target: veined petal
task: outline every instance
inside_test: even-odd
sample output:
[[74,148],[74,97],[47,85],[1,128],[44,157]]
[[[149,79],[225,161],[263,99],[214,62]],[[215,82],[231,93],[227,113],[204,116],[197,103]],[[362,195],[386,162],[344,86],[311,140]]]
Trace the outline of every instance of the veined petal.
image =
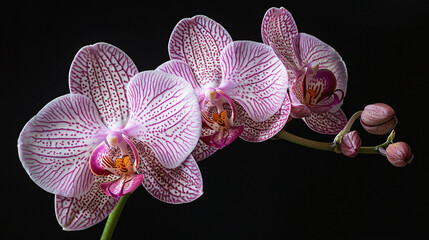
[[198,15],[191,18],[187,18],[180,21],[175,27],[171,35],[169,42],[169,52],[171,60],[180,60],[186,62],[194,72],[195,76],[195,80],[199,83],[201,87],[216,87],[220,84],[221,78],[221,73],[219,59],[220,53],[232,40],[229,34],[220,24],[205,16]]
[[297,69],[301,69],[300,62],[300,57],[299,52],[295,51],[300,49],[296,47],[297,43],[296,38],[298,34],[298,30],[294,20],[291,14],[287,10],[282,7],[278,8],[273,7],[268,10],[265,14],[263,20],[261,29],[262,37],[264,43],[271,46],[274,50],[280,59],[288,68]]
[[334,112],[317,113],[313,112],[310,116],[303,118],[308,127],[314,131],[323,134],[330,134],[332,135],[337,134],[344,128],[347,123],[347,118],[344,113],[340,108],[338,111]]
[[264,44],[248,41],[236,41],[227,46],[222,53],[221,58],[221,64],[223,79],[221,85],[217,88],[223,91],[233,99],[243,106],[252,120],[259,122],[267,120],[277,112],[281,106],[286,96],[287,92],[288,77],[286,69],[271,49],[270,47]]
[[156,70],[156,71],[160,71],[178,76],[183,78],[189,82],[197,93],[201,91],[201,88],[199,84],[195,79],[194,74],[192,70],[187,63],[182,61],[176,60],[170,60],[159,66]]
[[155,153],[147,146],[142,142],[137,141],[135,145],[141,154],[141,163],[139,169],[140,173],[144,174],[145,178],[143,181],[143,185],[151,195],[160,200],[168,203],[177,204],[191,202],[203,194],[202,187],[203,189],[202,177],[198,165],[191,155],[187,156],[186,160],[176,168],[172,169],[163,167],[158,160]]
[[112,181],[116,178],[113,174],[108,176],[95,176],[94,181],[89,191],[79,197],[65,197],[58,195],[55,196],[55,211],[58,222],[62,226],[64,230],[68,231],[83,230],[92,226],[102,221],[111,213],[118,203],[118,200],[108,196],[103,192],[99,185],[106,182]]
[[69,83],[71,93],[76,93],[84,95],[89,98],[95,103],[97,108],[104,123],[111,129],[125,126],[128,120],[128,111],[126,89],[131,77],[138,73],[138,71],[132,60],[122,51],[114,46],[106,43],[97,43],[97,44],[84,47],[78,52],[73,61],[69,75]]
[[315,37],[304,33],[299,33],[299,45],[302,62],[303,66],[304,65],[311,63],[319,64],[319,69],[327,69],[331,71],[335,75],[337,82],[336,88],[342,90],[345,96],[347,88],[347,72],[345,64],[340,55],[331,47],[327,44],[321,41]]
[[188,156],[194,148],[199,138],[201,130],[201,116],[198,99],[191,85],[182,78],[158,71],[146,71],[140,73],[133,78],[128,87],[128,95],[130,106],[130,119],[124,130],[128,137],[133,137],[145,143],[152,148],[161,164],[165,167],[170,168],[178,167]]
[[68,197],[77,196],[87,191],[90,187],[93,180],[93,175],[90,170],[88,163],[89,156],[94,148],[104,139],[107,134],[107,129],[103,124],[99,116],[96,108],[90,99],[84,96],[75,94],[69,94],[57,98],[49,103],[34,117],[26,124],[21,133],[18,140],[18,146],[19,156],[24,168],[35,183],[48,192]]
[[243,140],[251,142],[261,142],[270,139],[282,129],[288,120],[291,108],[291,104],[288,96],[286,96],[281,108],[270,118],[262,122],[257,122],[253,121],[242,107],[238,104],[236,104],[237,114],[239,117],[237,120],[236,125],[244,125],[244,130],[240,136]]
[[[203,142],[200,138],[196,146],[192,152],[192,155],[197,162],[207,158],[213,154],[218,150],[218,148],[212,147]],[[215,131],[209,128],[203,127],[202,126],[201,137],[202,137],[211,135],[215,133]]]

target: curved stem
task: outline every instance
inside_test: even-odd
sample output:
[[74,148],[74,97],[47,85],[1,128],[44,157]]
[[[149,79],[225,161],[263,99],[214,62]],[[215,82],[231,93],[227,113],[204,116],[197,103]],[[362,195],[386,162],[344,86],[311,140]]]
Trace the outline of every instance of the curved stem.
[[335,145],[331,142],[321,142],[308,139],[300,137],[286,131],[282,130],[276,134],[275,137],[303,146],[315,149],[326,151],[331,151],[335,152]]
[[[283,130],[280,131],[280,132],[275,135],[275,137],[303,146],[315,149],[326,151],[330,151],[338,153],[342,153],[341,148],[339,144],[334,142],[321,142],[308,139],[300,137]],[[366,154],[380,154],[379,148],[382,147],[387,147],[391,142],[390,137],[390,135],[388,139],[385,143],[375,146],[362,146],[359,151],[359,153]],[[392,131],[391,135],[395,133],[393,132]]]
[[123,208],[127,200],[131,194],[132,193],[130,193],[121,197],[120,201],[119,202],[115,208],[110,214],[107,220],[102,234],[100,239],[103,240],[109,240],[111,239],[115,229],[117,223]]

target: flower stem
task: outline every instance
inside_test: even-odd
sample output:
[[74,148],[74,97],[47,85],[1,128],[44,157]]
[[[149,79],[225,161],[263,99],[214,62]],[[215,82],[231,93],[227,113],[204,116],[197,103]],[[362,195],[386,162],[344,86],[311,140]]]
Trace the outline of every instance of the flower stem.
[[[283,130],[282,130],[274,136],[276,137],[305,147],[326,151],[331,151],[337,153],[342,153],[341,148],[339,144],[334,142],[324,142],[316,141],[300,137]],[[375,146],[362,146],[359,151],[359,153],[366,154],[381,154],[379,150],[380,147],[386,148],[391,142],[390,138],[394,134],[393,130],[388,139],[385,143]]]
[[115,229],[117,223],[123,208],[127,200],[131,194],[132,193],[130,193],[121,197],[120,201],[119,202],[115,208],[110,214],[107,220],[102,234],[100,239],[103,240],[109,240],[111,239]]
[[326,151],[331,151],[335,152],[335,144],[334,146],[332,142],[321,142],[308,139],[300,137],[286,131],[282,130],[276,134],[275,137],[306,147]]

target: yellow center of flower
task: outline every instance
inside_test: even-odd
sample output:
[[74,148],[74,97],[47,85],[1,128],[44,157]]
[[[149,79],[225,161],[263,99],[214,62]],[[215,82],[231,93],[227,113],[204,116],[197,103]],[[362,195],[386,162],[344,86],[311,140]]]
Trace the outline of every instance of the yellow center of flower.
[[221,126],[224,127],[226,122],[227,114],[226,110],[223,110],[220,114],[216,113],[213,113],[212,116],[213,121],[214,121]]
[[126,155],[122,157],[124,158],[117,158],[115,161],[116,165],[115,167],[121,171],[123,173],[127,173],[132,172],[132,164],[129,156],[127,155]]

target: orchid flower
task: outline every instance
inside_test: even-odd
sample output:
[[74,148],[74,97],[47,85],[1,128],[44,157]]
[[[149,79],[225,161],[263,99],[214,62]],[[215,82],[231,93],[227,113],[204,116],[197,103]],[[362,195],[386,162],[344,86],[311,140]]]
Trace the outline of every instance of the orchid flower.
[[69,77],[70,93],[57,98],[50,102],[25,125],[18,139],[19,156],[24,168],[32,180],[43,189],[56,195],[55,200],[56,213],[58,221],[65,230],[79,230],[87,228],[99,222],[108,216],[122,196],[133,191],[142,184],[150,194],[162,201],[175,204],[189,202],[199,197],[202,193],[202,178],[198,167],[191,154],[199,138],[201,127],[201,118],[197,97],[184,79],[164,73],[152,71],[139,72],[130,58],[118,48],[105,43],[98,43],[83,48],[78,52],[71,66]]
[[216,151],[230,144],[240,136],[244,141],[259,142],[269,139],[282,129],[289,116],[290,102],[287,93],[288,78],[286,69],[270,47],[264,44],[248,41],[233,41],[229,34],[220,24],[205,16],[199,15],[194,17],[181,20],[173,30],[169,43],[169,52],[171,60],[159,66],[157,70],[185,78],[193,87],[199,99],[203,123],[201,137],[193,153],[194,158],[198,161],[206,158]]
[[292,103],[291,116],[295,118],[302,118],[308,126],[314,131],[324,134],[336,134],[343,129],[347,122],[347,118],[340,108],[346,93],[347,83],[347,73],[345,64],[339,54],[330,46],[313,36],[303,33],[298,33],[297,27],[291,14],[285,8],[271,8],[266,13],[263,19],[262,26],[262,34],[263,42],[271,46],[288,70],[289,76],[289,93]]

